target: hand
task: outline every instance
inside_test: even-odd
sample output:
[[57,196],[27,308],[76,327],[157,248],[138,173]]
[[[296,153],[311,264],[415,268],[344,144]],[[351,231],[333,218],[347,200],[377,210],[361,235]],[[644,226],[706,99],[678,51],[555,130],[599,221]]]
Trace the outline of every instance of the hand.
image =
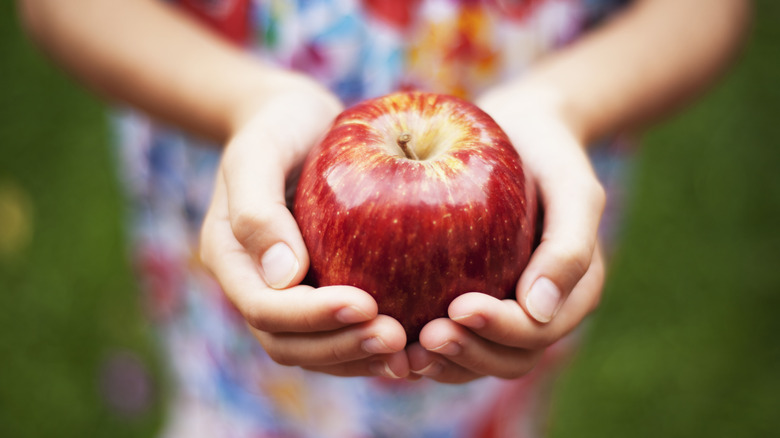
[[280,91],[254,108],[227,144],[217,175],[214,195],[202,228],[201,239],[201,258],[217,279],[227,296],[246,319],[253,333],[270,357],[278,363],[342,376],[373,375],[404,378],[408,373],[408,362],[404,348],[406,340],[403,328],[395,319],[377,314],[377,304],[369,294],[353,287],[337,286],[316,289],[300,284],[308,268],[308,255],[296,223],[286,205],[285,194],[290,176],[342,108],[337,100],[317,86],[304,83],[288,88],[296,91]]
[[529,372],[540,359],[545,349],[573,330],[598,304],[604,281],[604,265],[597,243],[597,230],[605,202],[605,194],[592,169],[582,144],[566,125],[540,90],[501,88],[486,95],[476,103],[492,116],[505,130],[522,157],[526,169],[536,183],[544,219],[541,239],[517,285],[516,299],[501,300],[479,293],[465,294],[452,302],[448,310],[449,318],[436,319],[422,329],[419,343],[408,347],[410,366],[414,374],[425,375],[442,382],[464,382],[488,375],[506,378],[517,378]]

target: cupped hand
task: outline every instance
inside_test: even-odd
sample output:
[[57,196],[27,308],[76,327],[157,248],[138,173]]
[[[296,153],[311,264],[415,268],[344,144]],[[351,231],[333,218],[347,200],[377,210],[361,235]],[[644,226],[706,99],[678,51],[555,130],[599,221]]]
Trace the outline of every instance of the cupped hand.
[[525,375],[538,363],[545,349],[575,329],[598,304],[604,282],[604,265],[597,241],[598,227],[605,202],[605,193],[592,168],[581,140],[567,125],[543,90],[530,90],[509,86],[490,91],[476,103],[492,116],[507,133],[521,156],[526,170],[536,183],[543,220],[541,239],[517,285],[516,299],[499,300],[480,293],[465,294],[453,301],[448,309],[449,317],[435,320],[423,327],[419,342],[408,348],[410,367],[414,375],[423,375],[439,381],[454,383],[469,381],[484,376],[515,378]]
[[396,320],[377,313],[377,304],[368,293],[353,287],[335,286],[317,289],[300,284],[308,268],[308,255],[297,225],[286,203],[286,194],[293,185],[289,180],[310,149],[341,110],[339,101],[317,86],[304,83],[280,90],[254,107],[227,144],[216,176],[215,191],[201,231],[201,258],[223,288],[224,292],[244,317],[253,333],[270,357],[278,363],[341,376],[378,375],[389,377],[405,377],[408,373],[404,330]]

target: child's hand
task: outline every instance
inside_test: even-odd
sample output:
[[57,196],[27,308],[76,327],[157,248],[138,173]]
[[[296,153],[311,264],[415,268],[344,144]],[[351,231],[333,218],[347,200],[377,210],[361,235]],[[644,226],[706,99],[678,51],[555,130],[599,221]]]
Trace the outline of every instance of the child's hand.
[[537,184],[544,221],[540,244],[534,253],[517,286],[517,299],[499,300],[484,294],[472,293],[456,298],[449,307],[449,317],[433,321],[424,327],[420,335],[420,343],[409,347],[410,368],[416,373],[444,382],[464,382],[486,375],[508,378],[520,377],[530,371],[541,357],[544,349],[572,331],[598,304],[604,280],[604,267],[597,243],[597,231],[605,201],[605,194],[590,165],[583,146],[552,108],[532,94],[522,96],[506,89],[487,95],[477,103],[497,120],[507,133],[523,159],[525,167]]
[[408,374],[408,363],[404,349],[406,341],[404,330],[396,320],[383,315],[377,316],[377,304],[368,293],[352,287],[336,286],[317,289],[299,285],[308,269],[308,255],[296,223],[285,203],[286,180],[341,109],[337,100],[319,87],[297,86],[294,91],[279,93],[255,109],[228,143],[218,172],[213,199],[202,229],[201,258],[220,283],[226,294],[246,319],[254,334],[271,358],[279,363],[342,376],[373,375],[404,377]]

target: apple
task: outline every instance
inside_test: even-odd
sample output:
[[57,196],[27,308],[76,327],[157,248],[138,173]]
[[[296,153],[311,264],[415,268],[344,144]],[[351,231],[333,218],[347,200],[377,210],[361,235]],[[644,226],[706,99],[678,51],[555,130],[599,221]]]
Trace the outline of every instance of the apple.
[[306,157],[295,196],[293,211],[310,256],[310,278],[318,285],[352,285],[370,293],[377,300],[379,312],[397,319],[405,328],[408,342],[415,341],[425,323],[446,315],[451,300],[466,292],[482,292],[501,299],[512,297],[518,280],[530,257],[535,233],[536,192],[518,154],[503,131],[491,117],[471,103],[452,96],[418,92],[401,92],[359,103],[339,115],[328,132]]

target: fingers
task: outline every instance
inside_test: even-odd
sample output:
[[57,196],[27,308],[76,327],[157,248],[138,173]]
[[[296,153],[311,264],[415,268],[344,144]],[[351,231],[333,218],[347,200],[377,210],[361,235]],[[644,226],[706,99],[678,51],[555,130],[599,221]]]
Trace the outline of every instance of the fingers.
[[448,310],[451,319],[489,341],[517,348],[532,349],[542,349],[551,345],[575,329],[587,315],[595,309],[600,300],[605,276],[603,259],[598,246],[595,255],[588,270],[572,291],[555,318],[549,323],[541,324],[525,312],[518,302],[510,299],[500,300],[481,293],[464,294],[453,301]]
[[426,350],[425,353],[435,353],[427,357],[417,348],[409,350],[408,354],[412,371],[442,382],[460,383],[487,375],[509,379],[521,377],[531,371],[541,357],[543,350],[531,350],[512,347],[492,342],[457,324],[450,320],[442,318],[431,322],[421,331],[419,346]]
[[378,376],[393,379],[410,378],[409,366],[405,351],[396,352],[396,353],[381,355],[376,355],[369,358],[348,362],[331,365],[321,366],[308,366],[302,367],[308,370],[344,377],[361,376]]
[[217,182],[213,203],[204,221],[201,239],[201,259],[219,281],[226,295],[235,305],[252,328],[253,332],[271,358],[284,365],[300,365],[339,375],[381,375],[389,377],[402,377],[408,375],[408,367],[403,350],[406,342],[405,332],[398,322],[387,316],[377,316],[377,304],[369,294],[356,288],[345,286],[335,286],[316,289],[306,286],[297,286],[283,290],[272,290],[258,274],[258,268],[253,259],[233,234],[225,205],[226,190],[224,182]]
[[377,316],[377,303],[366,292],[348,286],[335,286],[316,289],[306,286],[298,286],[283,290],[270,289],[258,274],[258,268],[253,260],[233,235],[227,214],[219,213],[224,184],[218,184],[214,202],[204,221],[201,242],[201,257],[219,281],[226,295],[243,315],[255,335],[271,358],[284,365],[302,365],[339,375],[365,375],[404,376],[409,373],[403,349],[406,342],[405,332],[398,322],[386,316]]
[[484,375],[464,368],[448,359],[444,356],[428,351],[420,343],[416,343],[407,347],[407,354],[411,376],[423,376],[442,383],[447,383],[454,384],[465,383],[485,376]]
[[404,349],[406,341],[402,326],[391,317],[380,315],[379,317],[361,324],[352,325],[336,330],[305,333],[274,333],[255,331],[255,335],[271,358],[281,365],[318,367],[345,363],[367,358],[371,356],[396,353]]
[[233,235],[228,219],[224,213],[220,214],[220,204],[225,202],[224,183],[218,181],[213,203],[204,221],[201,238],[201,258],[219,281],[226,295],[252,326],[259,330],[274,332],[305,332],[336,329],[345,325],[368,321],[377,315],[377,304],[370,295],[358,289],[344,286],[329,287],[316,290],[310,287],[300,286],[281,291],[270,289],[259,275],[255,262]]
[[452,302],[448,310],[450,319],[438,319],[426,325],[420,335],[420,342],[407,348],[411,372],[446,383],[462,383],[487,375],[505,378],[516,378],[529,373],[540,359],[545,349],[565,336],[576,328],[585,316],[595,308],[599,302],[604,280],[604,264],[598,249],[587,272],[577,284],[553,321],[543,325],[534,319],[513,299],[500,300],[482,293],[471,293],[462,295]]

